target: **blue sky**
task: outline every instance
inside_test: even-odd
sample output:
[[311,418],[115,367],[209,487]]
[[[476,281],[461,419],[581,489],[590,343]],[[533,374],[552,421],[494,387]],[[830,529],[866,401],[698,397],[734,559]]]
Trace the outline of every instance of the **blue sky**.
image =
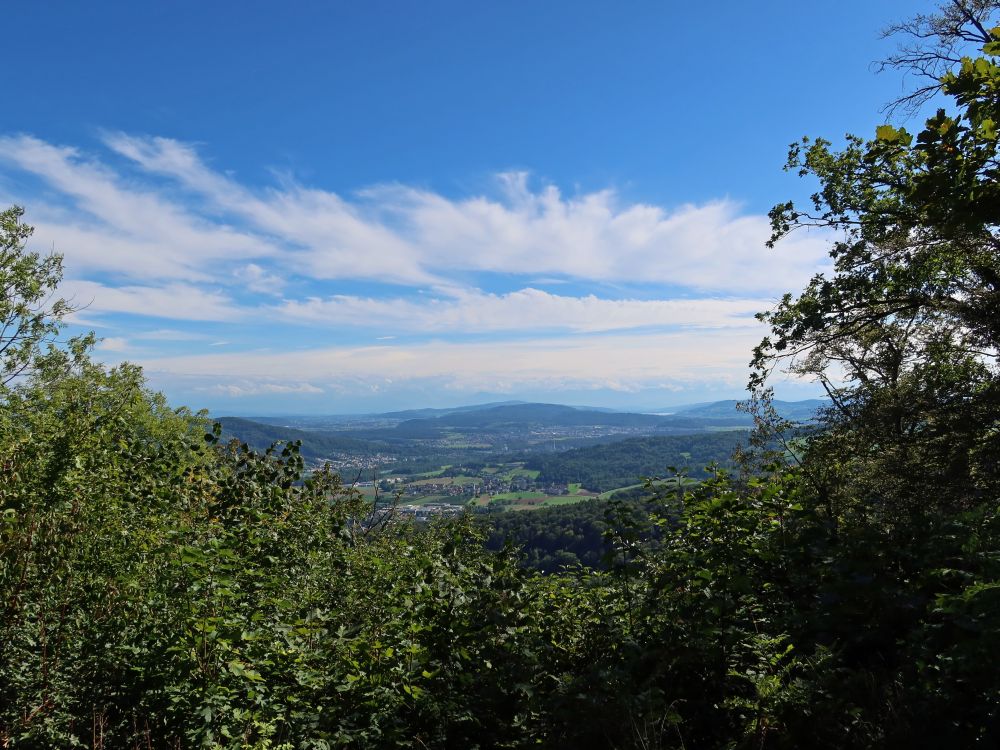
[[[873,75],[869,64],[892,49],[878,30],[923,8],[910,2],[769,3],[563,2],[301,2],[24,3],[7,6],[0,67],[7,72],[0,130],[0,203],[25,205],[36,248],[66,256],[65,292],[80,306],[72,330],[94,329],[102,338],[98,357],[138,362],[172,403],[240,414],[351,412],[517,398],[641,408],[741,395],[750,349],[764,333],[752,316],[823,268],[828,237],[802,234],[768,252],[766,210],[779,201],[808,194],[813,187],[781,171],[788,143],[804,135],[868,134],[883,119],[879,109],[906,85],[894,74]],[[809,383],[778,382],[779,396],[814,396]]]

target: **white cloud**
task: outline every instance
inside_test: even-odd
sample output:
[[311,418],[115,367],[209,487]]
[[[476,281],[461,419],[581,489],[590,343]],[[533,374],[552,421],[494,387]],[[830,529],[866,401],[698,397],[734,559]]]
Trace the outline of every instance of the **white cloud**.
[[250,291],[271,295],[278,295],[285,286],[285,280],[276,274],[270,273],[259,265],[253,263],[237,268],[233,275]]
[[[30,136],[0,136],[0,161],[44,181],[61,199],[32,204],[32,217],[40,238],[68,256],[71,271],[106,272],[142,280],[221,281],[220,271],[228,266],[234,283],[271,294],[282,288],[287,271],[322,279],[364,279],[413,285],[439,285],[457,271],[549,275],[604,282],[651,282],[726,293],[775,293],[800,287],[825,258],[825,244],[818,236],[794,235],[773,251],[763,249],[770,229],[765,216],[741,214],[739,204],[726,200],[669,209],[642,203],[624,203],[611,189],[567,197],[552,185],[533,190],[525,173],[499,174],[497,194],[451,199],[431,191],[396,185],[373,186],[348,199],[337,194],[288,182],[266,189],[252,189],[207,167],[191,146],[173,140],[115,134],[105,137],[106,145],[138,169],[137,174],[116,170],[72,148],[56,146]],[[181,193],[156,178],[165,176],[174,181]]]
[[59,293],[78,308],[89,314],[122,313],[179,320],[200,321],[238,321],[245,314],[223,293],[180,283],[168,284],[162,287],[134,286],[124,286],[114,287],[91,281],[67,280],[59,287]]
[[227,284],[269,294],[280,292],[290,273],[317,279],[362,279],[416,286],[446,286],[457,272],[500,273],[618,283],[660,283],[719,294],[773,294],[800,287],[825,259],[825,244],[818,235],[789,237],[775,252],[763,249],[770,228],[766,216],[742,214],[737,203],[725,200],[670,209],[642,203],[624,203],[612,189],[567,197],[553,185],[532,189],[527,173],[498,174],[496,194],[454,199],[426,190],[398,185],[373,186],[349,198],[286,181],[266,189],[251,188],[208,167],[191,146],[169,139],[112,134],[105,137],[106,146],[133,165],[131,171],[112,167],[71,148],[52,145],[31,136],[0,137],[0,161],[45,182],[50,196],[32,204],[32,221],[38,226],[37,238],[67,255],[70,275],[105,273],[150,283],[174,282]]
[[602,388],[631,389],[685,383],[726,383],[738,388],[744,383],[749,350],[760,339],[760,330],[687,331],[641,335],[598,335],[506,342],[395,344],[332,347],[301,351],[267,351],[198,355],[149,359],[139,362],[156,383],[182,378],[202,379],[214,383],[225,382],[236,372],[250,383],[323,384],[343,390],[368,390],[372,387],[434,379],[445,387],[472,392],[486,390],[499,392],[541,387],[559,390],[574,388]]
[[772,305],[765,299],[694,299],[660,300],[607,299],[589,295],[582,297],[560,296],[529,287],[509,294],[489,294],[476,290],[449,289],[446,294],[420,301],[397,298],[379,299],[340,295],[325,299],[314,298],[303,301],[285,301],[276,311],[287,319],[333,326],[348,326],[422,332],[492,332],[546,329],[592,332],[645,327],[691,326],[711,328],[756,325],[752,315]]
[[334,193],[292,185],[265,191],[259,196],[230,179],[208,169],[189,146],[165,138],[140,138],[117,133],[106,138],[107,145],[118,153],[131,159],[148,172],[176,178],[181,184],[208,199],[217,210],[238,217],[259,231],[283,238],[289,250],[296,252],[300,269],[320,278],[364,278],[411,284],[434,283],[435,277],[420,267],[419,256],[408,242],[376,219],[367,217],[362,206],[349,203]]
[[212,280],[217,265],[278,254],[278,249],[265,237],[235,229],[217,217],[201,217],[191,208],[178,205],[147,179],[128,179],[107,166],[83,156],[76,149],[52,145],[31,136],[0,136],[0,162],[41,179],[62,198],[57,204],[46,201],[32,203],[31,222],[36,228],[36,236],[66,256],[71,273],[84,269],[89,273],[103,271],[138,279],[202,281]]
[[611,189],[567,198],[554,185],[533,191],[525,172],[498,175],[499,195],[453,200],[433,192],[397,185],[371,187],[349,201],[331,192],[291,184],[256,193],[208,168],[191,147],[166,138],[108,137],[108,146],[149,172],[167,176],[206,199],[224,214],[237,216],[253,228],[292,242],[301,257],[303,269],[320,278],[362,278],[411,284],[432,284],[456,270],[526,274],[554,274],[589,280],[631,282],[637,280],[728,292],[780,292],[801,286],[825,258],[825,244],[816,236],[789,237],[775,252],[763,249],[770,225],[765,215],[741,215],[738,204],[725,200],[669,210],[648,204],[624,204]]
[[101,351],[110,352],[121,352],[126,351],[129,347],[128,340],[123,337],[105,337],[99,340],[96,348]]
[[324,393],[322,389],[307,383],[291,384],[269,383],[257,383],[250,381],[244,381],[237,383],[218,384],[197,389],[203,392],[237,398],[243,397],[272,394],[319,394]]
[[504,190],[504,199],[477,197],[456,201],[425,191],[393,186],[368,190],[364,196],[391,216],[420,254],[426,267],[509,273],[563,274],[580,279],[625,282],[638,280],[729,292],[776,291],[800,284],[814,272],[817,261],[824,256],[824,245],[808,237],[792,238],[771,254],[763,250],[770,229],[766,217],[741,215],[737,203],[721,200],[699,206],[687,205],[671,211],[645,204],[622,205],[613,190],[565,197],[553,185],[533,193],[524,174],[500,175]]

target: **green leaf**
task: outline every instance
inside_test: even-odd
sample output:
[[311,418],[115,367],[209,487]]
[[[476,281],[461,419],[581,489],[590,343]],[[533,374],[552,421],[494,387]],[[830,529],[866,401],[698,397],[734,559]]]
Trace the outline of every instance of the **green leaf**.
[[893,143],[898,142],[901,136],[901,131],[893,126],[888,124],[884,124],[876,127],[876,138],[881,141]]

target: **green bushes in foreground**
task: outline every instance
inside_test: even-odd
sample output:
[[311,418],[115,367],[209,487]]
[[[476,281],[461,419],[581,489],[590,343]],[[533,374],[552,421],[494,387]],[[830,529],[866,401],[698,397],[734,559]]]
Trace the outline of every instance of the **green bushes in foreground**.
[[[240,445],[218,446],[197,418],[173,413],[142,391],[133,371],[92,372],[50,394],[46,408],[59,408],[59,419],[8,422],[0,554],[0,739],[8,747],[714,747],[860,747],[931,742],[963,746],[995,739],[995,640],[1000,618],[995,582],[999,519],[987,509],[933,520],[935,532],[915,536],[904,546],[875,520],[860,514],[834,528],[795,471],[737,487],[722,474],[683,496],[657,497],[640,524],[630,507],[608,518],[609,572],[570,571],[544,576],[520,568],[515,551],[486,552],[472,522],[463,520],[428,528],[364,523],[370,509],[330,474],[303,479],[296,445],[259,455]],[[128,430],[94,429],[95,421],[112,420]]]

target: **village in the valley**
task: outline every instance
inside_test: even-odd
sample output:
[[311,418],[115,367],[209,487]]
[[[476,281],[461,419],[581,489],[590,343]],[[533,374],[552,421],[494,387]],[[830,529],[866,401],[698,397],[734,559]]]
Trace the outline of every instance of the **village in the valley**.
[[367,496],[394,507],[398,514],[419,519],[456,514],[467,508],[474,511],[527,510],[579,502],[599,495],[581,487],[578,483],[561,484],[538,482],[539,470],[525,468],[522,462],[508,464],[490,465],[480,468],[444,466],[435,471],[414,475],[391,474],[380,478],[373,469],[357,474],[353,486]]

